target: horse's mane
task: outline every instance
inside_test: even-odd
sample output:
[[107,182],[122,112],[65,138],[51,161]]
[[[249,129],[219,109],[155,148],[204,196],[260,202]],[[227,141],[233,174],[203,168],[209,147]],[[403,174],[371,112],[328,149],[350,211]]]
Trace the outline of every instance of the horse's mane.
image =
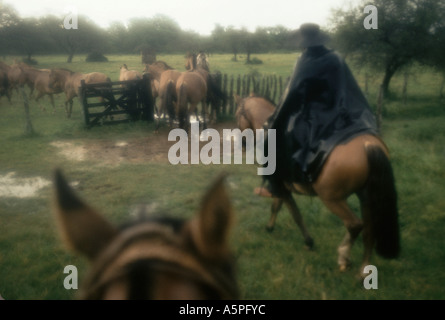
[[154,65],[162,68],[168,70],[170,70],[175,69],[166,63],[167,62],[161,61],[156,61],[151,65]]
[[71,70],[64,68],[54,68],[51,70],[57,70],[69,72],[71,75],[75,73],[76,72],[74,72]]

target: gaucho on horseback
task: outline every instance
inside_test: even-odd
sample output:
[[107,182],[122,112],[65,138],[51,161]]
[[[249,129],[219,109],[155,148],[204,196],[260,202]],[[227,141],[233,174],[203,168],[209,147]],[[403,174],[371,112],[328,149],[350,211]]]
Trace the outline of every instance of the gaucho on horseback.
[[[275,111],[265,124],[266,128],[276,130],[276,137],[277,167],[275,173],[269,176],[264,176],[267,183],[267,188],[274,196],[278,196],[290,193],[283,183],[290,183],[311,184],[316,180],[325,161],[335,146],[349,141],[358,135],[366,134],[377,135],[376,121],[365,98],[343,58],[336,52],[325,47],[330,37],[321,31],[317,24],[307,23],[302,25],[296,34],[299,47],[303,49],[303,53],[297,62],[292,75]],[[263,195],[270,195],[263,189],[259,193]]]

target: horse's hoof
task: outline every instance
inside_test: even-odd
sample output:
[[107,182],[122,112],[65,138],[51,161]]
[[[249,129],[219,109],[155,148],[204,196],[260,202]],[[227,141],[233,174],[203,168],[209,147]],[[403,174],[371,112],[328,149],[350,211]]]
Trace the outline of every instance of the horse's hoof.
[[312,238],[309,238],[305,240],[305,248],[308,250],[312,250],[314,246],[314,242]]
[[346,265],[341,265],[339,268],[340,272],[346,272],[348,270],[348,266]]

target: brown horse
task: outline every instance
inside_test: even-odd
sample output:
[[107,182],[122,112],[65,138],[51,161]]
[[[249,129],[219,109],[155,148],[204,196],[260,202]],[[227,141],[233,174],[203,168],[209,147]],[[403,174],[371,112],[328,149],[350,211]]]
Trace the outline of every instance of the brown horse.
[[31,94],[32,94],[34,87],[33,88],[33,83],[27,78],[25,74],[24,69],[30,68],[31,67],[25,64],[25,63],[14,61],[14,62],[10,67],[8,71],[8,79],[11,92],[14,88],[17,93],[18,89],[27,85],[30,89]]
[[66,98],[65,102],[65,106],[66,112],[68,118],[71,116],[73,104],[73,100],[77,95],[78,97],[82,79],[86,84],[95,83],[110,83],[111,80],[106,74],[98,72],[94,72],[83,74],[84,73],[75,72],[65,69],[52,69],[49,76],[50,80],[49,85],[50,88],[61,87],[65,93]]
[[177,106],[176,104],[176,115],[179,122],[179,127],[183,129],[188,129],[190,122],[190,116],[195,113],[198,122],[199,120],[198,114],[198,104],[201,104],[203,128],[206,128],[207,93],[207,83],[200,73],[193,71],[182,72],[176,83]]
[[90,270],[79,292],[79,299],[160,299],[164,300],[221,299],[238,299],[239,295],[235,273],[235,264],[229,245],[229,235],[233,217],[229,196],[224,186],[224,179],[221,175],[213,184],[204,196],[200,211],[193,219],[186,221],[168,217],[163,214],[158,217],[145,218],[128,224],[122,228],[118,229],[106,220],[103,216],[79,199],[60,172],[56,170],[55,179],[55,214],[62,237],[71,248],[88,258],[91,264]]
[[189,71],[196,72],[201,75],[204,79],[206,83],[207,87],[207,96],[206,105],[211,105],[211,114],[208,119],[215,121],[218,114],[219,103],[221,100],[224,104],[227,99],[225,94],[216,83],[215,75],[211,75],[207,56],[201,51],[198,55],[194,53],[189,53],[186,57],[186,61],[185,68]]
[[[174,69],[166,63],[162,61],[156,61],[151,64],[146,64],[144,71],[149,73],[152,75],[153,83],[152,88],[157,86],[157,94],[160,100],[160,107],[158,110],[158,119],[167,114],[169,115],[170,126],[172,122],[175,117],[175,105],[177,100],[176,89],[176,83],[181,73],[180,71]],[[159,121],[158,124],[159,127]]]
[[[342,220],[347,231],[346,235],[338,248],[338,264],[342,272],[350,266],[352,244],[363,230],[364,253],[360,270],[362,278],[364,274],[364,267],[370,264],[370,259],[375,246],[377,253],[385,258],[396,258],[400,250],[400,245],[398,221],[397,195],[393,173],[389,158],[389,150],[380,137],[367,134],[363,134],[336,146],[329,155],[317,179],[312,183],[305,184],[285,183],[290,194],[281,198],[273,197],[272,212],[267,227],[269,231],[273,230],[278,213],[283,203],[287,206],[293,218],[302,232],[306,245],[311,248],[313,244],[313,240],[305,226],[302,216],[291,193],[310,196],[317,196],[328,209]],[[348,204],[347,200],[353,194],[357,195],[361,205],[362,219],[358,218]],[[271,196],[269,192],[262,188],[256,188],[255,193],[265,196]],[[257,119],[249,118],[248,122],[254,123]]]
[[248,128],[254,130],[259,129],[263,129],[263,126],[267,119],[272,115],[275,110],[275,106],[272,102],[265,98],[252,95],[245,98],[244,99],[237,95],[234,96],[237,107],[235,116],[237,121],[238,128],[242,131]]
[[[63,92],[63,87],[59,85],[60,86],[50,86],[50,75],[51,69],[38,69],[32,67],[22,68],[23,72],[26,82],[32,84],[32,87],[37,91],[37,95],[35,100],[38,104],[40,99],[45,95],[48,95],[50,99],[51,104],[53,108],[53,113],[55,110],[55,106],[53,96],[53,94],[58,94]],[[41,109],[45,110],[45,107],[43,107],[39,104]]]

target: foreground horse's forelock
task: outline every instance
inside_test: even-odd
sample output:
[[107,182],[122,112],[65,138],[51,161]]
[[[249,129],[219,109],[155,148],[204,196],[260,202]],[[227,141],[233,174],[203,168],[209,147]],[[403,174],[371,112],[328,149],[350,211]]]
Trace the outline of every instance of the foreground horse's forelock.
[[161,217],[132,223],[119,230],[107,221],[98,213],[77,197],[61,175],[60,171],[56,171],[55,177],[56,193],[55,201],[57,218],[61,232],[67,244],[77,251],[87,256],[92,264],[87,277],[80,291],[79,299],[238,299],[238,292],[233,261],[228,244],[228,237],[232,219],[230,201],[223,185],[224,176],[219,177],[204,197],[199,213],[192,220],[183,220]]

